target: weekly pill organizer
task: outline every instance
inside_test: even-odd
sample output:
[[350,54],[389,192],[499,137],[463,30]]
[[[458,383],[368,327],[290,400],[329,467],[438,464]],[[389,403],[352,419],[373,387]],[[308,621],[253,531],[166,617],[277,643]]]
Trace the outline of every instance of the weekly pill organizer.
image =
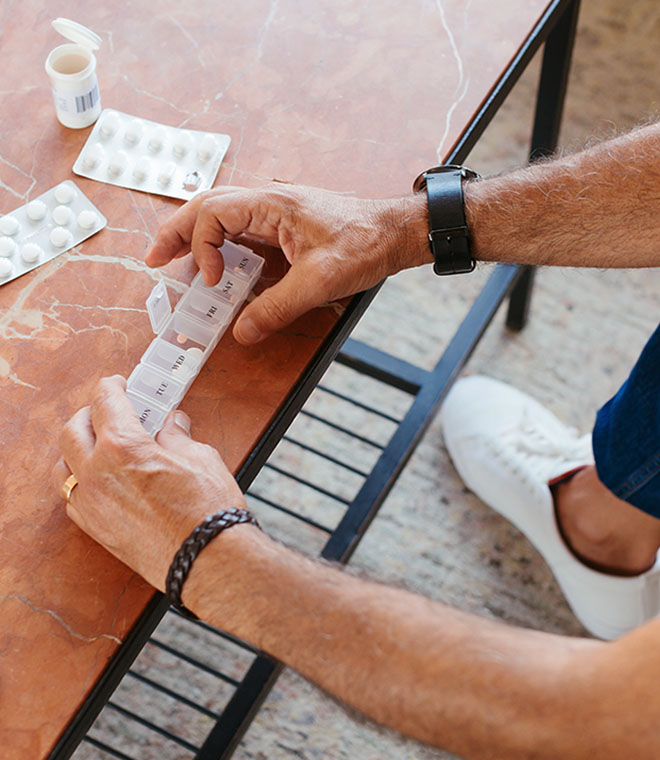
[[227,241],[220,250],[225,266],[221,281],[213,287],[205,286],[200,272],[195,276],[190,287],[172,311],[163,281],[155,287],[147,300],[147,308],[153,329],[156,336],[127,380],[127,394],[142,425],[153,436],[160,430],[169,412],[178,406],[207,359],[214,349],[260,276],[265,261],[248,248]]
[[197,193],[211,188],[231,140],[228,135],[179,128],[140,118],[112,109],[104,109],[72,167],[76,174],[95,180],[136,190],[187,200]]
[[55,258],[104,228],[108,222],[96,207],[72,181],[64,181],[26,204],[0,217],[0,285],[5,284]]

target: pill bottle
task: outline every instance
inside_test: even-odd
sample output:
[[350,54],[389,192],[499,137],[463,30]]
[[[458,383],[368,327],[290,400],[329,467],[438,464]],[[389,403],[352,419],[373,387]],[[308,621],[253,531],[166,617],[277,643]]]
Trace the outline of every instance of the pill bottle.
[[101,112],[101,106],[96,73],[96,58],[92,52],[100,48],[101,39],[97,34],[80,24],[64,18],[57,18],[52,23],[55,30],[72,42],[55,47],[47,57],[45,68],[51,82],[57,118],[64,126],[75,129],[87,127],[96,121]]

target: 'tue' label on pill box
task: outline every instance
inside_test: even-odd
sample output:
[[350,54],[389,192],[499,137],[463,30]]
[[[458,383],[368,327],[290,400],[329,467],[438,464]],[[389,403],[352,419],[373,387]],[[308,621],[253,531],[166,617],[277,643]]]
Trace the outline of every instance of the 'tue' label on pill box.
[[108,221],[72,181],[64,181],[26,204],[0,216],[0,286],[55,258],[104,228]]
[[[160,430],[168,413],[178,405],[224,333],[261,273],[264,260],[246,247],[226,241],[221,250],[226,270],[220,284],[215,288],[206,288],[199,272],[193,279],[191,286],[172,311],[164,282],[158,283],[147,300],[147,308],[152,326],[156,336],[127,381],[127,394],[141,423],[147,432],[154,435]],[[235,282],[235,300],[230,303],[218,287],[229,277]]]
[[204,132],[168,126],[111,109],[105,109],[94,127],[73,166],[74,173],[91,179],[145,192],[187,200],[199,192],[211,188],[230,143],[230,137],[225,134]]

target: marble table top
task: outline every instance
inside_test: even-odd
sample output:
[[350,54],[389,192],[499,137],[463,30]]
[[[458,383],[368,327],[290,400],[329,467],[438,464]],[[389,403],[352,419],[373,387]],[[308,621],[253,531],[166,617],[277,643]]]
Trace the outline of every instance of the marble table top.
[[[58,452],[58,434],[65,420],[87,401],[98,377],[131,371],[152,338],[144,301],[160,274],[144,268],[143,257],[158,228],[180,202],[79,178],[70,169],[90,130],[70,130],[57,123],[44,63],[50,49],[63,42],[49,24],[62,8],[50,0],[4,4],[0,22],[4,69],[0,91],[0,213],[8,212],[65,179],[73,179],[108,218],[107,229],[44,266],[0,288],[0,496],[0,746],[5,760],[45,757],[152,596],[152,589],[70,523],[49,479]],[[102,105],[177,126],[230,134],[233,142],[215,183],[255,186],[274,178],[325,187],[348,194],[383,197],[407,193],[415,175],[445,157],[549,3],[545,0],[420,0],[404,3],[393,0],[336,1],[257,0],[220,4],[207,0],[136,2],[117,5],[70,0],[65,14],[95,30],[103,39],[97,58]],[[217,447],[235,472],[339,317],[340,305],[319,309],[258,347],[243,348],[227,334],[181,405],[192,417],[195,436]],[[189,258],[171,264],[163,274],[172,294],[183,293],[194,272]],[[260,287],[266,287],[285,271],[282,258],[270,256]]]

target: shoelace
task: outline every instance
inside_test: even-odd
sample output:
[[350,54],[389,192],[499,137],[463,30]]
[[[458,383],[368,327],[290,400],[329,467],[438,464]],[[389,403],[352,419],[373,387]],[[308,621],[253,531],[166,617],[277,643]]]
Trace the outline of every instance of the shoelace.
[[521,419],[506,429],[495,439],[486,436],[482,439],[496,460],[508,470],[531,485],[548,482],[550,478],[557,475],[577,462],[586,463],[590,461],[589,444],[586,436],[579,437],[577,429],[569,428],[558,431],[542,426],[525,412]]

